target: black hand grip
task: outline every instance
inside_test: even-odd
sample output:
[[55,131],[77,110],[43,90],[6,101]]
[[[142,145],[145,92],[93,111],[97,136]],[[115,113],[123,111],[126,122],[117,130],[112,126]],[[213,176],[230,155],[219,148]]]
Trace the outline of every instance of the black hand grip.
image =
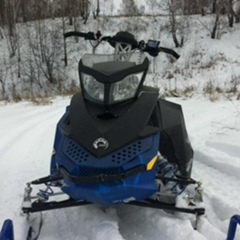
[[84,38],[87,40],[97,40],[95,33],[91,32],[88,32],[86,37]]
[[92,32],[85,33],[81,32],[73,31],[71,31],[64,34],[65,39],[66,38],[74,36],[77,37],[82,37],[86,40],[96,40],[95,34]]
[[160,47],[159,50],[159,52],[163,52],[169,54],[170,54],[177,59],[181,56],[173,50],[172,49]]
[[71,31],[64,34],[65,39],[66,38],[74,36],[81,37],[86,37],[87,34],[85,33],[73,31]]

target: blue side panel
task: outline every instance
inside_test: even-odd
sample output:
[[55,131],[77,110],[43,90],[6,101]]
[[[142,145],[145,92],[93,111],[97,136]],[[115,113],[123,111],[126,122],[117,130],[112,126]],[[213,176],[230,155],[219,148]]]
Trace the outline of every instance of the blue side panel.
[[13,225],[12,221],[8,219],[9,220],[5,220],[3,224],[2,229],[0,233],[0,240],[14,240],[14,234]]
[[[57,125],[56,134],[55,133],[54,150],[56,151],[60,151],[60,153],[61,155],[61,150],[62,142],[65,136],[62,129],[63,129],[64,125],[65,125],[70,113],[70,107],[68,106],[65,113]],[[50,172],[53,176],[59,173],[58,170],[58,161],[56,158],[57,155],[60,155],[58,154],[56,154],[52,156],[51,161]]]
[[[56,154],[52,157],[51,174],[58,170],[58,167],[64,167],[71,175],[79,177],[90,176],[97,176],[102,174],[107,175],[113,175],[123,173],[142,165],[146,167],[151,160],[158,154],[159,142],[159,133],[146,138],[138,140],[119,150],[103,158],[97,158],[90,153],[64,134],[63,130],[64,120],[65,122],[69,113],[68,107],[66,113],[60,121],[57,127],[56,137],[54,146],[56,150]],[[77,184],[72,182],[68,179],[64,177],[64,185],[61,189],[75,200],[85,200],[96,203],[103,204],[108,204],[119,203],[131,200],[144,200],[156,192],[157,188],[155,181],[156,165],[151,171],[145,171],[124,180],[118,181],[99,183],[91,183]]]

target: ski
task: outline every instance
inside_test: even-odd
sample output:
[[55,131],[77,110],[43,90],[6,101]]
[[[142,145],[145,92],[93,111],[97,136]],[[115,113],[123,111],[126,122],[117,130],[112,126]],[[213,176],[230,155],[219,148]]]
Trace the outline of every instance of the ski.
[[42,229],[43,223],[43,215],[40,211],[38,214],[29,214],[27,215],[27,219],[29,226],[28,232],[27,235],[26,240],[37,240],[39,237]]

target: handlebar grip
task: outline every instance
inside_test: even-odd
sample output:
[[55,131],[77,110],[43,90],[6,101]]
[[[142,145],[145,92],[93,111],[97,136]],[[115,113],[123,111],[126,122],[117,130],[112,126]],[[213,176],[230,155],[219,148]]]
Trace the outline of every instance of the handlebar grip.
[[168,48],[160,47],[159,50],[159,52],[164,52],[168,54],[170,54],[177,59],[181,56],[173,50]]
[[73,31],[69,31],[71,32],[68,32],[64,34],[64,38],[72,37],[73,36],[78,37],[82,37],[86,40],[96,40],[95,34],[92,32],[85,33],[81,32]]
[[64,34],[65,39],[66,38],[74,36],[81,37],[86,37],[86,33],[79,32],[75,31],[71,31]]

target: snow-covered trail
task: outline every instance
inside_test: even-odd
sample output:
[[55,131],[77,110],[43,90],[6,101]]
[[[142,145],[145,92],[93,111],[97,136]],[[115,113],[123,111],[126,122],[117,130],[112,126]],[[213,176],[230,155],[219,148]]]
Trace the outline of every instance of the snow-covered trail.
[[[204,192],[204,200],[207,212],[206,216],[199,222],[199,231],[194,231],[188,216],[176,214],[172,215],[160,210],[149,209],[129,206],[103,207],[95,205],[43,212],[44,223],[40,238],[45,240],[58,239],[104,240],[109,239],[120,240],[167,239],[171,240],[190,239],[196,240],[209,239],[225,239],[230,217],[236,213],[240,214],[240,102],[222,101],[212,103],[201,98],[188,99],[190,100],[170,99],[182,105],[189,134],[195,153],[195,159],[193,169],[193,177],[203,182]],[[0,141],[0,224],[7,218],[14,220],[15,236],[17,240],[25,239],[27,226],[25,218],[19,215],[25,182],[47,175],[49,171],[49,162],[53,143],[56,124],[65,110],[65,106],[69,103],[69,98],[59,99],[54,100],[52,105],[44,106],[34,106],[30,103],[23,103],[4,105],[0,105],[0,130],[1,134]],[[240,232],[237,233],[238,239],[240,239]]]
[[59,108],[57,102],[54,108],[50,105],[48,106],[38,107],[34,106],[30,103],[21,103],[17,104],[9,105],[5,107],[1,105],[0,115],[1,123],[0,154],[0,161],[1,165],[0,170],[1,176],[0,193],[0,217],[2,223],[4,218],[11,218],[14,222],[17,234],[16,238],[25,233],[24,224],[18,224],[18,222],[25,222],[24,218],[19,218],[19,212],[21,205],[21,201],[23,194],[23,189],[20,185],[24,184],[30,180],[36,178],[36,175],[41,176],[46,175],[49,168],[49,160],[51,152],[55,129],[55,125],[59,118],[63,110],[63,105]]
[[[193,171],[193,177],[203,182],[204,190],[204,201],[206,208],[206,218],[213,227],[218,229],[222,232],[226,233],[227,231],[230,217],[236,213],[240,214],[240,127],[240,104],[229,100],[212,103],[204,101],[199,104],[199,100],[195,99],[186,102],[178,101],[183,107],[188,130],[193,147],[195,151]],[[201,232],[211,240],[211,235],[209,236]],[[201,229],[206,232],[205,226]],[[237,238],[240,239],[239,233]],[[195,109],[191,108],[195,105]]]

